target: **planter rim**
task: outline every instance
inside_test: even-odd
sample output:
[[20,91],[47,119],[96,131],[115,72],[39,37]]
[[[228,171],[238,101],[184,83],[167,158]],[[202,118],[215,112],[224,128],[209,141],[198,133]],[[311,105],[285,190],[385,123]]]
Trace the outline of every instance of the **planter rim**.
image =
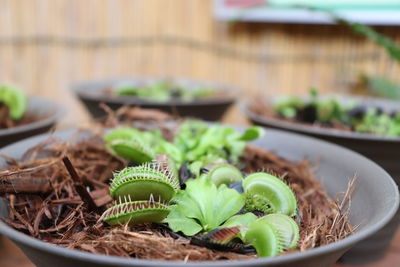
[[[350,132],[332,128],[327,128],[299,123],[290,122],[271,117],[267,117],[257,114],[250,110],[251,105],[250,101],[247,101],[240,103],[239,108],[245,114],[248,119],[253,120],[266,125],[269,125],[280,128],[287,131],[297,131],[306,134],[311,134],[345,139],[370,141],[385,142],[400,142],[400,137],[377,135],[369,133],[363,133],[352,131]],[[400,112],[400,103],[394,101],[380,98],[353,96],[334,94],[328,94],[324,97],[335,96],[342,101],[344,97],[348,98],[347,100],[365,101],[384,102],[394,105],[398,105],[398,109]],[[270,104],[281,96],[277,97],[273,97],[265,102]]]
[[[51,101],[45,98],[33,96],[29,96],[28,99],[29,103],[36,102],[45,106],[50,109],[55,110],[50,115],[42,119],[26,124],[10,128],[4,129],[0,129],[0,137],[7,136],[15,134],[24,132],[29,130],[36,129],[55,123],[61,119],[67,113],[64,107],[53,101]],[[36,113],[35,110],[32,110],[33,113]],[[29,106],[28,109],[29,111]]]
[[[389,174],[374,162],[363,156],[346,148],[324,141],[315,138],[273,129],[268,129],[268,132],[286,137],[294,137],[315,142],[319,145],[329,149],[340,150],[344,152],[349,156],[356,157],[379,169],[383,175],[380,179],[387,179],[392,186],[393,194],[392,207],[380,221],[366,229],[362,228],[351,235],[339,241],[303,252],[297,252],[269,258],[257,258],[248,260],[228,261],[196,261],[187,263],[178,261],[171,261],[149,260],[119,257],[102,255],[65,248],[36,239],[20,232],[9,226],[0,219],[0,233],[27,246],[33,247],[37,249],[44,250],[57,255],[70,258],[83,259],[88,262],[95,263],[99,262],[121,266],[143,265],[144,264],[156,266],[215,266],[216,263],[219,266],[251,266],[259,264],[266,264],[287,263],[304,259],[314,256],[327,254],[347,247],[353,245],[369,236],[385,226],[395,214],[399,206],[399,192],[397,186]],[[72,129],[65,131],[61,131],[50,134],[43,134],[28,138],[18,143],[33,141],[41,141],[47,137],[54,135],[71,134],[77,131]],[[0,149],[0,153],[5,149],[10,149],[15,143]],[[238,127],[239,129],[244,127]]]
[[133,96],[124,97],[118,96],[108,96],[100,94],[91,94],[86,91],[85,88],[92,87],[99,87],[91,90],[97,90],[99,91],[103,89],[105,84],[110,84],[122,81],[144,82],[163,79],[162,77],[150,76],[134,76],[130,77],[126,77],[103,79],[93,80],[89,80],[73,83],[71,86],[72,90],[81,98],[87,100],[98,101],[106,103],[143,106],[151,106],[157,108],[157,107],[174,106],[178,107],[185,106],[199,106],[215,104],[227,104],[236,102],[235,92],[239,92],[239,90],[236,86],[219,83],[186,78],[175,77],[171,80],[182,81],[194,84],[204,84],[211,85],[214,90],[227,92],[227,94],[222,97],[217,98],[213,97],[202,99],[196,99],[192,101],[187,101],[175,100],[163,102],[159,102],[141,99]]

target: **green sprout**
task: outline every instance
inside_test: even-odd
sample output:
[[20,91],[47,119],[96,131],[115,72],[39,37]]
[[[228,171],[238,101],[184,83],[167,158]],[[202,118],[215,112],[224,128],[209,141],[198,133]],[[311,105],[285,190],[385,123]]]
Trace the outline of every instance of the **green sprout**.
[[23,91],[18,88],[12,86],[6,85],[0,85],[0,103],[4,104],[8,109],[10,118],[14,120],[20,120],[24,115],[26,111],[27,107],[27,98]]

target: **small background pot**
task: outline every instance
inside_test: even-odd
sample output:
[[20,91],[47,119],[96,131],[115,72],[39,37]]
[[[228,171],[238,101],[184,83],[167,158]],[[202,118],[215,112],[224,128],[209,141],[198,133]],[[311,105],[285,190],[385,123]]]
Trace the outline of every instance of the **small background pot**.
[[[244,266],[317,267],[331,265],[351,247],[376,232],[392,218],[399,205],[399,193],[396,185],[387,173],[375,163],[356,153],[333,144],[307,137],[275,130],[268,130],[263,138],[254,142],[255,145],[275,152],[284,157],[291,160],[301,160],[305,158],[309,159],[314,166],[318,166],[316,174],[330,196],[335,197],[336,193],[345,191],[349,180],[356,172],[359,178],[357,188],[352,199],[352,206],[350,214],[350,220],[353,225],[361,225],[354,234],[338,242],[307,251],[288,254],[276,257],[242,261],[219,262],[174,262],[139,260],[99,255],[67,249],[34,239],[13,229],[0,221],[0,232],[14,241],[38,267],[72,267],[84,267],[139,266],[153,267],[158,266],[179,266],[192,267],[227,266],[231,267]],[[24,140],[0,150],[0,153],[13,157],[18,158],[30,147],[52,135],[47,134]],[[53,134],[61,139],[68,140],[74,135],[75,131],[69,131]],[[0,209],[5,215],[5,203],[0,201]],[[5,167],[6,163],[0,159],[0,167]]]
[[119,96],[105,95],[105,89],[112,87],[116,83],[123,81],[128,81],[138,85],[142,85],[157,80],[161,80],[158,78],[125,78],[90,81],[78,83],[72,86],[72,88],[94,118],[98,119],[104,118],[106,114],[99,106],[100,103],[106,103],[111,109],[116,110],[124,105],[137,106],[144,108],[148,108],[157,109],[184,117],[194,117],[206,120],[213,121],[220,120],[229,107],[235,102],[234,92],[238,90],[234,87],[215,83],[209,83],[186,79],[175,79],[170,81],[184,82],[189,85],[204,85],[216,90],[218,92],[226,92],[222,96],[199,99],[189,102],[174,100],[166,102],[155,102],[141,99],[131,96]]
[[[386,170],[393,178],[398,185],[400,185],[400,166],[399,162],[400,156],[400,137],[387,137],[361,133],[343,131],[334,129],[316,127],[309,125],[293,123],[270,117],[266,117],[256,114],[249,109],[249,105],[241,106],[248,119],[255,124],[272,128],[303,134],[332,142],[362,154],[374,161]],[[352,263],[365,263],[375,261],[382,258],[392,239],[400,223],[400,210],[398,210],[396,216],[378,233],[354,248],[343,257],[341,261]],[[397,102],[383,99],[363,97],[343,96],[334,96],[344,103],[355,101],[373,107],[380,107],[386,111],[400,110],[400,102]],[[272,105],[278,98],[273,98],[266,102]]]
[[28,108],[28,112],[42,118],[34,122],[27,124],[19,126],[6,129],[0,129],[0,147],[4,146],[31,136],[46,132],[52,128],[62,116],[64,112],[59,105],[48,100],[42,98],[34,97],[29,97]]

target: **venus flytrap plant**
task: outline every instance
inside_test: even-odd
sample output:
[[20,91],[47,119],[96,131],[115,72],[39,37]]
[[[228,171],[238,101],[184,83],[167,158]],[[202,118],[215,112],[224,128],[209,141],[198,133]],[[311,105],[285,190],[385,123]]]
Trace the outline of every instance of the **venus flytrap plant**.
[[[242,178],[240,171],[233,166],[225,165],[215,166],[208,174],[195,179],[190,179],[186,184],[186,190],[180,192],[171,200],[174,204],[171,208],[171,212],[165,220],[173,231],[180,231],[189,236],[195,236],[195,243],[202,243],[211,248],[223,247],[239,249],[230,242],[236,238],[241,239],[246,244],[250,244],[256,249],[259,256],[274,256],[287,249],[296,247],[299,239],[299,228],[296,223],[291,217],[296,214],[297,204],[294,194],[288,186],[278,178],[266,173],[255,173],[246,177],[243,181],[244,195],[226,187],[229,182],[237,183],[236,179],[230,180],[231,176],[238,175],[238,180]],[[246,210],[262,211],[268,214],[259,218],[252,212],[240,214],[246,204]]]
[[[263,134],[260,127],[251,127],[241,134],[230,128],[217,125],[210,125],[197,121],[188,121],[181,125],[173,143],[169,143],[156,133],[144,133],[135,129],[125,128],[114,130],[105,137],[105,141],[114,152],[137,163],[156,159],[151,163],[147,162],[135,167],[129,167],[115,174],[110,186],[110,193],[112,197],[119,200],[103,214],[102,219],[110,225],[126,223],[131,224],[147,222],[165,222],[175,232],[181,232],[199,244],[204,244],[210,248],[240,250],[250,244],[256,249],[259,256],[272,256],[297,245],[299,231],[295,221],[288,216],[295,216],[297,204],[294,194],[288,186],[280,179],[267,173],[254,173],[244,179],[240,170],[228,163],[237,163],[247,142],[256,139]],[[185,190],[180,190],[177,169],[185,161],[194,177],[185,181],[186,186]],[[261,211],[267,215],[260,218],[252,211]],[[236,190],[227,187],[238,184],[244,190]],[[236,238],[241,239],[243,243],[232,242]],[[154,155],[161,152],[168,155]]]
[[12,120],[19,120],[22,118],[26,111],[27,107],[27,98],[23,91],[18,88],[7,85],[0,85],[0,103],[2,103],[8,107],[9,111],[9,115]]

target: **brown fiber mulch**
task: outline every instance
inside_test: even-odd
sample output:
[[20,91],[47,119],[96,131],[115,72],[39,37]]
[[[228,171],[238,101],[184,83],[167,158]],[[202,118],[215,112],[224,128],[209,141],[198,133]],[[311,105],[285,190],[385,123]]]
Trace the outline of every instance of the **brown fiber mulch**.
[[[189,241],[172,234],[168,227],[157,224],[145,224],[132,227],[126,226],[111,227],[98,221],[102,212],[112,201],[108,194],[108,184],[112,176],[112,172],[126,166],[127,162],[109,154],[104,146],[100,135],[76,142],[66,143],[50,139],[28,150],[19,162],[8,158],[9,168],[0,173],[0,193],[9,203],[9,218],[5,221],[14,228],[38,239],[65,247],[100,254],[147,259],[190,261],[251,259],[257,256],[253,253],[242,254],[212,250],[207,248],[191,245]],[[303,251],[337,241],[349,235],[353,230],[347,218],[350,199],[354,184],[352,179],[347,191],[343,193],[340,201],[332,199],[328,196],[313,174],[313,169],[307,161],[291,162],[279,157],[275,154],[252,146],[247,146],[242,161],[245,172],[249,173],[263,170],[267,170],[282,177],[296,193],[300,212],[296,217],[300,227],[301,237],[298,249],[286,252],[290,253],[297,250]],[[90,209],[78,192],[80,186],[87,188],[98,209]],[[69,159],[81,178],[80,182],[71,178],[63,163],[65,156]]]

